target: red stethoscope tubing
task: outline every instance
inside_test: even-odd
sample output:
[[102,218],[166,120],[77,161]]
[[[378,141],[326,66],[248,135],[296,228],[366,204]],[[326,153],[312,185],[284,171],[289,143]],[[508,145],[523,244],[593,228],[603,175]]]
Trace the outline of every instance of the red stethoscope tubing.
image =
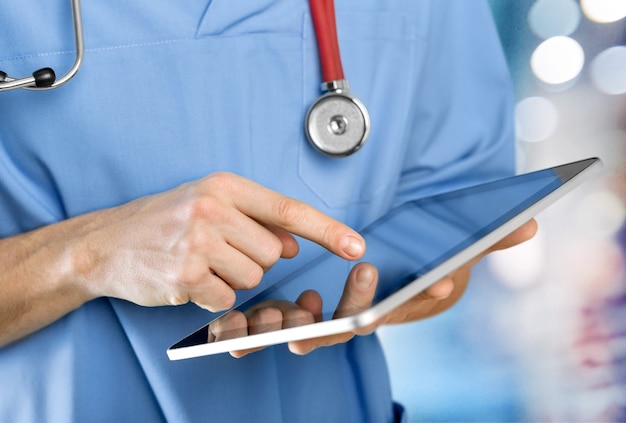
[[335,13],[334,0],[309,0],[310,9],[317,40],[322,72],[323,82],[328,82],[342,80],[344,79],[344,74],[339,47]]

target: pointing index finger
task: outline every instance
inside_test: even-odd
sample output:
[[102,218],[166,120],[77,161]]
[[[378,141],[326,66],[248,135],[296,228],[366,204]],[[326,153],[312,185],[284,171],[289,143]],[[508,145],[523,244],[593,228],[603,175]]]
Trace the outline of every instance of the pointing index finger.
[[236,180],[229,184],[228,190],[232,203],[239,211],[261,223],[274,226],[317,243],[340,257],[350,260],[360,259],[365,251],[365,242],[358,232],[316,209],[298,200],[280,194],[242,177],[231,175]]

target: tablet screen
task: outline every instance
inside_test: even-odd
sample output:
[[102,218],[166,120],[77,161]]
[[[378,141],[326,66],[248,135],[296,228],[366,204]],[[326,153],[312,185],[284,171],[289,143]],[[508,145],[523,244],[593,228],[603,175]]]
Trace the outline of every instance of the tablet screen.
[[[451,259],[466,251],[477,242],[516,217],[524,219],[494,239],[492,243],[511,232],[534,215],[523,215],[526,210],[557,191],[578,174],[595,163],[597,158],[578,162],[499,180],[451,192],[412,201],[394,209],[386,215],[361,231],[367,245],[366,255],[359,261],[370,262],[378,268],[379,278],[374,304],[384,301]],[[238,307],[241,312],[275,301],[294,302],[305,290],[316,290],[323,300],[323,320],[331,320],[339,301],[348,273],[355,263],[344,260],[330,253],[326,253],[292,273],[250,300]],[[208,325],[170,348],[183,348],[199,343],[207,343],[210,337]],[[461,264],[468,261],[491,244],[487,244],[471,254],[467,253]],[[442,277],[453,269],[437,277]]]

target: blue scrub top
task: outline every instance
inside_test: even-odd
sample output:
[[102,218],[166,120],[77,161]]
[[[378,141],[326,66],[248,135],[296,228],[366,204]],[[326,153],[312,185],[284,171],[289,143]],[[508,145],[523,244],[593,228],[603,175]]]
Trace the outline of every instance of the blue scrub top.
[[[13,235],[97,209],[119,205],[145,195],[160,192],[219,170],[231,171],[306,202],[358,229],[405,200],[513,173],[512,86],[486,2],[462,0],[335,0],[343,64],[353,90],[371,110],[372,130],[368,144],[354,156],[338,159],[323,156],[306,142],[303,127],[306,110],[319,94],[320,81],[319,61],[307,0],[188,0],[182,3],[162,0],[111,0],[83,2],[86,60],[78,75],[66,86],[50,92],[14,91],[0,94],[0,236]],[[89,303],[33,335],[0,350],[0,415],[3,422],[200,421],[376,422],[393,421],[394,411],[384,356],[376,336],[358,337],[344,345],[321,349],[303,357],[291,355],[282,345],[236,360],[225,354],[171,363],[164,352],[169,345],[211,319],[212,314],[193,306],[145,308],[120,300],[102,298]],[[0,29],[0,68],[13,75],[25,75],[40,67],[51,66],[60,74],[73,63],[73,36],[69,0],[21,0],[3,8]],[[307,243],[298,258],[278,264],[286,269],[301,265],[319,251]]]

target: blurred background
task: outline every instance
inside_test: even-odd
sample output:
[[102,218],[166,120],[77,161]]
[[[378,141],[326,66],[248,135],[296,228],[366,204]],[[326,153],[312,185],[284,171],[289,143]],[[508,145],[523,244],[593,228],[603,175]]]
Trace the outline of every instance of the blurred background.
[[626,38],[626,0],[490,0],[490,4],[515,85],[518,163],[520,173],[591,156],[600,156],[606,165],[601,176],[583,185],[537,217],[541,229],[532,241],[507,251],[494,254],[476,266],[468,292],[454,309],[430,320],[382,329],[380,333],[389,359],[394,395],[408,408],[410,422],[626,422]]

